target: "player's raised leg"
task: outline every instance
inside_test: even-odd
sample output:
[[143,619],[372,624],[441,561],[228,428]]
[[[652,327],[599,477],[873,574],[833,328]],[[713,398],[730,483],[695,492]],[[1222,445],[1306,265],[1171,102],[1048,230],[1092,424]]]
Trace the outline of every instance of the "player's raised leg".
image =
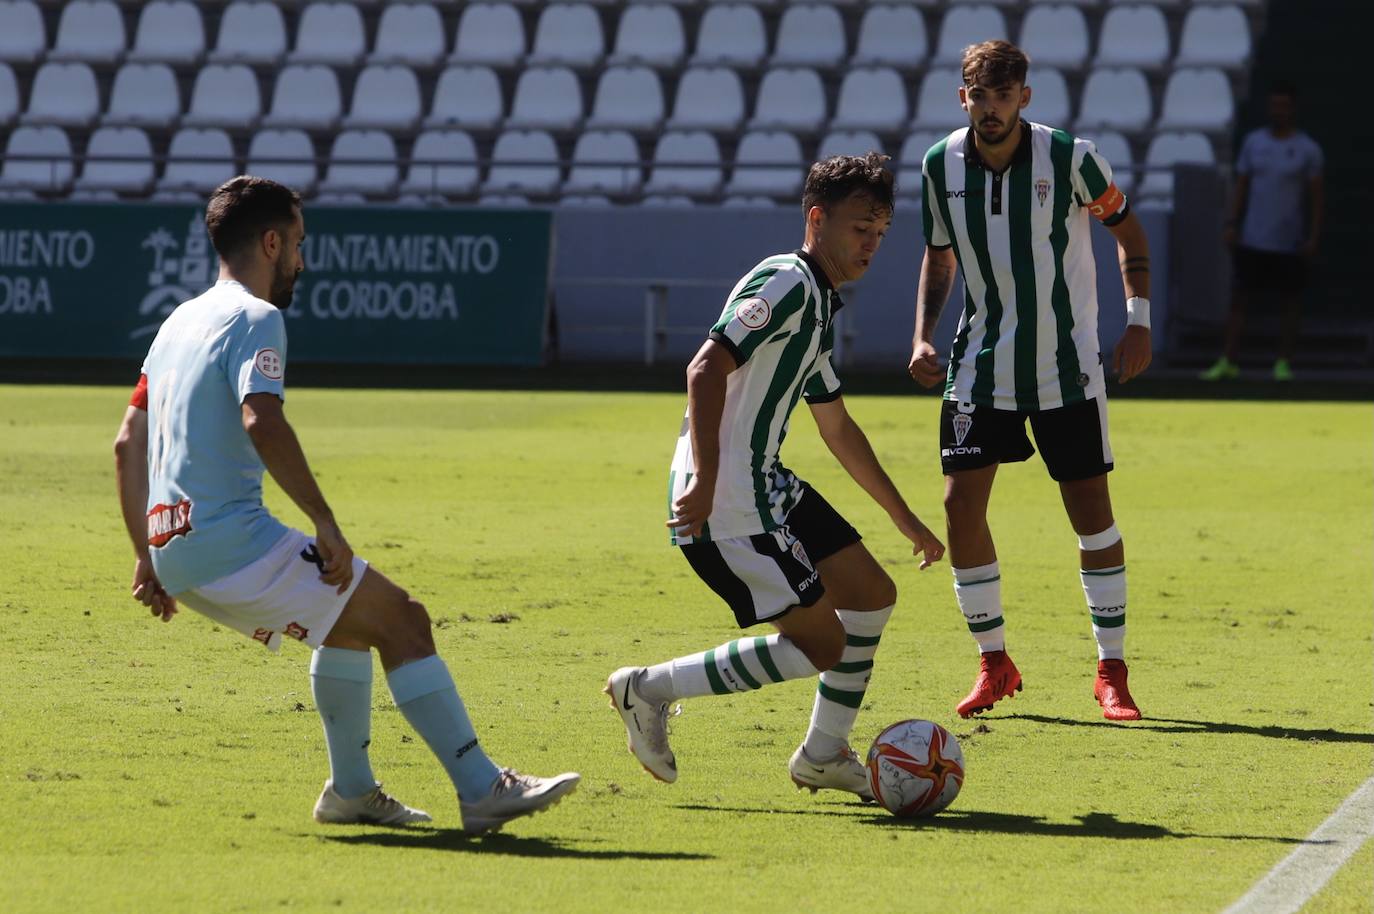
[[495,765],[482,750],[467,711],[445,663],[436,655],[429,617],[423,605],[371,567],[326,640],[325,647],[359,651],[374,646],[380,654],[394,700],[412,727],[422,736],[446,770],[459,796],[464,830],[477,834],[500,828],[507,821],[549,807],[576,788],[581,776],[570,772],[550,778],[529,777]]
[[1103,474],[1089,479],[1061,482],[1061,494],[1071,522],[1079,537],[1081,578],[1098,650],[1098,665],[1093,694],[1103,709],[1104,717],[1115,720],[1138,720],[1142,716],[1127,687],[1127,668],[1124,657],[1124,643],[1126,631],[1126,572],[1123,541],[1113,519],[1107,476]]

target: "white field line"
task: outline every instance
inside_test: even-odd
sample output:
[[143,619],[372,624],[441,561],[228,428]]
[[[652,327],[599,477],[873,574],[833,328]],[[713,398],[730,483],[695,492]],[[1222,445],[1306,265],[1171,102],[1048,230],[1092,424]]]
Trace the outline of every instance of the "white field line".
[[1242,897],[1225,910],[1222,914],[1291,914],[1300,910],[1374,833],[1374,776],[1352,793],[1331,816],[1309,835],[1306,840],[1271,870]]

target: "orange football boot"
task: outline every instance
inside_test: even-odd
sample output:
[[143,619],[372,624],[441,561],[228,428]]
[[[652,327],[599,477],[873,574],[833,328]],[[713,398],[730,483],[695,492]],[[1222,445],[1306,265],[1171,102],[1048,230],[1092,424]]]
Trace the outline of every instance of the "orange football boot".
[[980,660],[980,671],[969,695],[957,705],[956,711],[963,718],[991,709],[996,702],[1005,697],[1011,697],[1022,688],[1022,679],[1018,670],[1005,651],[991,651],[982,653]]
[[1102,708],[1104,718],[1111,720],[1140,720],[1142,716],[1129,691],[1127,684],[1128,669],[1124,660],[1116,659],[1099,660],[1094,686],[1094,696]]

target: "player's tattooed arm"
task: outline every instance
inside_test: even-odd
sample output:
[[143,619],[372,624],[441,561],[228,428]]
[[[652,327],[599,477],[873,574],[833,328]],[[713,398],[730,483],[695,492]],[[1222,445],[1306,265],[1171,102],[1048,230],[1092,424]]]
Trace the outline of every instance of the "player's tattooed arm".
[[944,372],[932,342],[933,334],[943,308],[952,288],[957,264],[957,260],[952,248],[936,248],[927,246],[918,286],[912,356],[909,366],[909,373],[921,386],[930,387],[942,380]]
[[1116,239],[1118,247],[1118,257],[1126,298],[1137,297],[1148,299],[1150,295],[1149,243],[1145,230],[1134,212],[1129,212],[1121,222],[1108,228]]

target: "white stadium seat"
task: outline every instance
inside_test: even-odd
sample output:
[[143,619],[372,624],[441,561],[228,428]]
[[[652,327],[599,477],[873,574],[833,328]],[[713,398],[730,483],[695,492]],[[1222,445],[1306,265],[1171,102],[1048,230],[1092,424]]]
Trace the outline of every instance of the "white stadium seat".
[[640,64],[662,69],[678,68],[685,57],[686,41],[681,15],[676,8],[663,3],[650,5],[629,5],[619,19],[614,46],[614,52],[609,59],[609,64]]
[[1159,133],[1151,140],[1145,159],[1145,165],[1148,170],[1139,190],[1141,198],[1172,197],[1173,177],[1171,166],[1183,163],[1193,163],[1205,165],[1215,164],[1215,154],[1210,141],[1202,133],[1191,132],[1187,133]]
[[761,63],[766,53],[766,34],[762,16],[756,8],[737,4],[710,6],[702,17],[697,34],[696,50],[691,62],[695,64],[716,64],[752,69]]
[[102,123],[112,125],[164,127],[174,122],[182,112],[181,101],[175,75],[169,66],[162,64],[125,63],[116,73],[106,114],[102,118]]
[[423,123],[429,127],[456,126],[474,130],[491,130],[499,124],[505,112],[499,80],[495,72],[486,66],[452,66],[442,73],[436,86],[430,114]]
[[287,57],[288,62],[298,64],[324,64],[349,67],[356,65],[363,57],[365,50],[365,33],[361,12],[355,4],[346,2],[312,2],[304,8],[297,27],[295,48]]
[[884,145],[881,140],[875,133],[865,130],[838,130],[827,134],[818,145],[815,158],[819,161],[835,155],[863,155],[871,151],[884,152]]
[[849,69],[840,86],[836,111],[831,123],[832,128],[896,131],[904,126],[910,115],[905,85],[896,70],[889,68]]
[[777,131],[747,132],[740,141],[735,159],[735,167],[726,191],[730,195],[794,196],[798,194],[804,177],[801,149],[796,137],[789,133]]
[[266,0],[237,0],[226,7],[221,18],[215,49],[208,56],[209,61],[223,63],[246,63],[268,65],[281,61],[287,52],[287,38],[284,18],[279,6]]
[[70,186],[73,173],[72,150],[69,138],[61,128],[50,126],[35,127],[21,126],[9,134],[3,169],[0,173],[0,186],[9,189],[25,189],[54,192],[64,191]]
[[1067,83],[1063,75],[1058,69],[1035,67],[1028,73],[1027,84],[1032,88],[1032,96],[1030,104],[1024,113],[1030,120],[1058,128],[1065,128],[1071,120],[1071,104]]
[[1153,111],[1149,87],[1144,75],[1139,69],[1098,69],[1091,72],[1086,80],[1080,96],[1080,108],[1076,126],[1079,130],[1106,127],[1132,132],[1144,129],[1151,119]]
[[464,8],[458,23],[451,62],[465,64],[484,64],[496,67],[510,68],[520,63],[525,57],[527,48],[524,27],[518,11],[510,4],[475,3]]
[[953,128],[968,125],[968,117],[959,104],[958,89],[962,84],[962,77],[958,69],[938,68],[928,71],[922,80],[920,90],[916,100],[912,127],[919,129]]
[[583,116],[583,103],[580,87],[574,72],[564,67],[544,68],[531,68],[522,71],[517,82],[507,126],[511,128],[564,130],[573,129]]
[[691,197],[680,194],[650,194],[641,199],[640,206],[646,208],[675,209],[690,208],[695,206],[695,202]]
[[639,131],[655,130],[664,119],[664,97],[658,74],[653,70],[643,66],[619,66],[606,69],[599,79],[591,113],[585,126],[595,129],[623,129]]
[[626,131],[588,131],[579,136],[573,152],[573,161],[570,173],[562,188],[563,194],[609,194],[622,195],[638,193],[643,180],[639,150],[633,137]]
[[1132,66],[1152,69],[1163,66],[1171,55],[1167,24],[1163,13],[1154,6],[1124,6],[1110,9],[1105,16],[1099,30],[1098,53],[1094,64],[1098,66]]
[[351,128],[368,128],[405,131],[414,129],[419,123],[422,113],[419,80],[408,66],[394,65],[369,65],[360,72],[356,81],[349,114],[343,119],[343,126]]
[[193,191],[203,194],[209,192],[237,174],[231,141],[227,133],[220,129],[182,128],[171,138],[165,171],[157,186],[158,191]]
[[198,62],[205,53],[205,28],[199,8],[187,0],[153,0],[140,13],[133,47],[128,56],[128,60],[189,65]]
[[93,133],[88,142],[83,170],[75,185],[76,190],[100,190],[139,194],[147,192],[153,184],[154,172],[151,143],[143,130],[131,127],[101,127]]
[[1242,69],[1251,55],[1251,39],[1248,21],[1243,11],[1233,4],[1213,7],[1195,7],[1190,9],[1183,23],[1178,54],[1174,62],[1176,66],[1189,65],[1213,65],[1233,69]]
[[1005,39],[1009,37],[1003,13],[995,7],[983,4],[951,5],[946,12],[941,25],[933,64],[940,66],[957,66],[960,62],[963,50],[968,45],[992,39]]
[[771,59],[772,65],[802,65],[833,69],[844,59],[846,52],[844,24],[837,10],[830,5],[788,5],[784,11],[777,29],[774,52]]
[[1165,89],[1157,128],[1165,130],[1200,130],[1213,133],[1228,132],[1235,113],[1229,80],[1221,70],[1216,68],[1176,69],[1170,76]]
[[1093,142],[1101,156],[1106,159],[1113,172],[1113,181],[1122,192],[1130,193],[1134,186],[1134,159],[1129,142],[1121,133],[1109,130],[1095,132],[1085,137]]
[[592,208],[602,208],[614,206],[613,200],[603,195],[589,194],[574,194],[560,197],[557,204],[561,207]]
[[342,104],[339,83],[334,70],[326,66],[316,65],[292,65],[283,69],[277,76],[270,110],[262,122],[265,126],[298,127],[317,129],[330,129],[337,125],[342,113]]
[[388,4],[383,11],[378,25],[373,52],[367,58],[370,63],[401,64],[424,68],[436,66],[445,55],[445,34],[442,19],[437,8],[427,3]]
[[91,68],[83,63],[44,63],[35,75],[27,111],[21,119],[22,123],[83,127],[91,125],[98,115],[100,106],[95,76]]
[[948,135],[949,131],[919,130],[910,133],[904,140],[898,158],[899,165],[896,177],[896,193],[903,198],[919,198],[922,191],[922,165],[925,155],[930,148]]
[[816,132],[823,126],[827,114],[824,88],[818,73],[814,70],[788,67],[769,70],[761,81],[755,103],[754,116],[749,123],[750,129],[783,129],[801,132]]
[[240,128],[254,126],[261,115],[261,96],[256,76],[246,64],[212,64],[200,68],[193,87],[190,105],[182,120],[184,126],[214,126]]
[[540,15],[536,28],[533,48],[528,59],[529,63],[540,65],[560,65],[582,70],[589,69],[599,62],[604,55],[604,38],[600,19],[595,9],[586,3],[548,5]]
[[856,50],[850,62],[855,65],[885,65],[909,70],[919,66],[924,62],[928,53],[928,39],[924,19],[919,10],[897,5],[871,6],[866,10],[860,23]]
[[401,192],[416,193],[427,198],[441,196],[468,196],[475,192],[479,178],[476,146],[471,136],[462,130],[425,130],[417,137],[411,151],[411,164],[400,188]]
[[1083,13],[1076,6],[1061,5],[1032,5],[1023,20],[1018,44],[1027,54],[1033,63],[1032,75],[1042,65],[1064,68],[1073,71],[1081,69],[1089,57],[1089,33]]
[[357,193],[374,196],[389,196],[395,193],[399,176],[395,144],[390,135],[380,130],[365,129],[361,130],[345,129],[336,136],[332,145],[328,169],[319,189],[323,193]]
[[19,90],[16,77],[12,68],[7,63],[0,63],[0,127],[8,127],[17,119],[20,108]]
[[684,130],[703,129],[727,132],[736,130],[743,121],[745,114],[744,92],[740,78],[734,70],[724,67],[692,67],[685,71],[679,81],[672,114],[667,126],[671,129]]
[[659,195],[713,195],[719,191],[722,179],[719,146],[712,135],[703,131],[669,131],[661,137],[655,149],[651,175],[645,187],[647,193]]
[[27,64],[35,63],[47,50],[46,28],[38,5],[30,0],[0,0],[0,61]]
[[507,131],[498,137],[492,153],[492,165],[483,188],[484,194],[499,193],[512,193],[540,197],[553,195],[560,181],[559,157],[553,138],[545,131]]
[[110,0],[73,0],[63,6],[55,43],[46,58],[51,61],[80,61],[94,63],[114,63],[124,54],[126,46],[126,34],[123,18],[117,6]]
[[314,147],[309,137],[302,129],[270,129],[261,131],[254,136],[249,146],[246,173],[271,178],[306,196],[312,192],[318,180],[318,168]]

